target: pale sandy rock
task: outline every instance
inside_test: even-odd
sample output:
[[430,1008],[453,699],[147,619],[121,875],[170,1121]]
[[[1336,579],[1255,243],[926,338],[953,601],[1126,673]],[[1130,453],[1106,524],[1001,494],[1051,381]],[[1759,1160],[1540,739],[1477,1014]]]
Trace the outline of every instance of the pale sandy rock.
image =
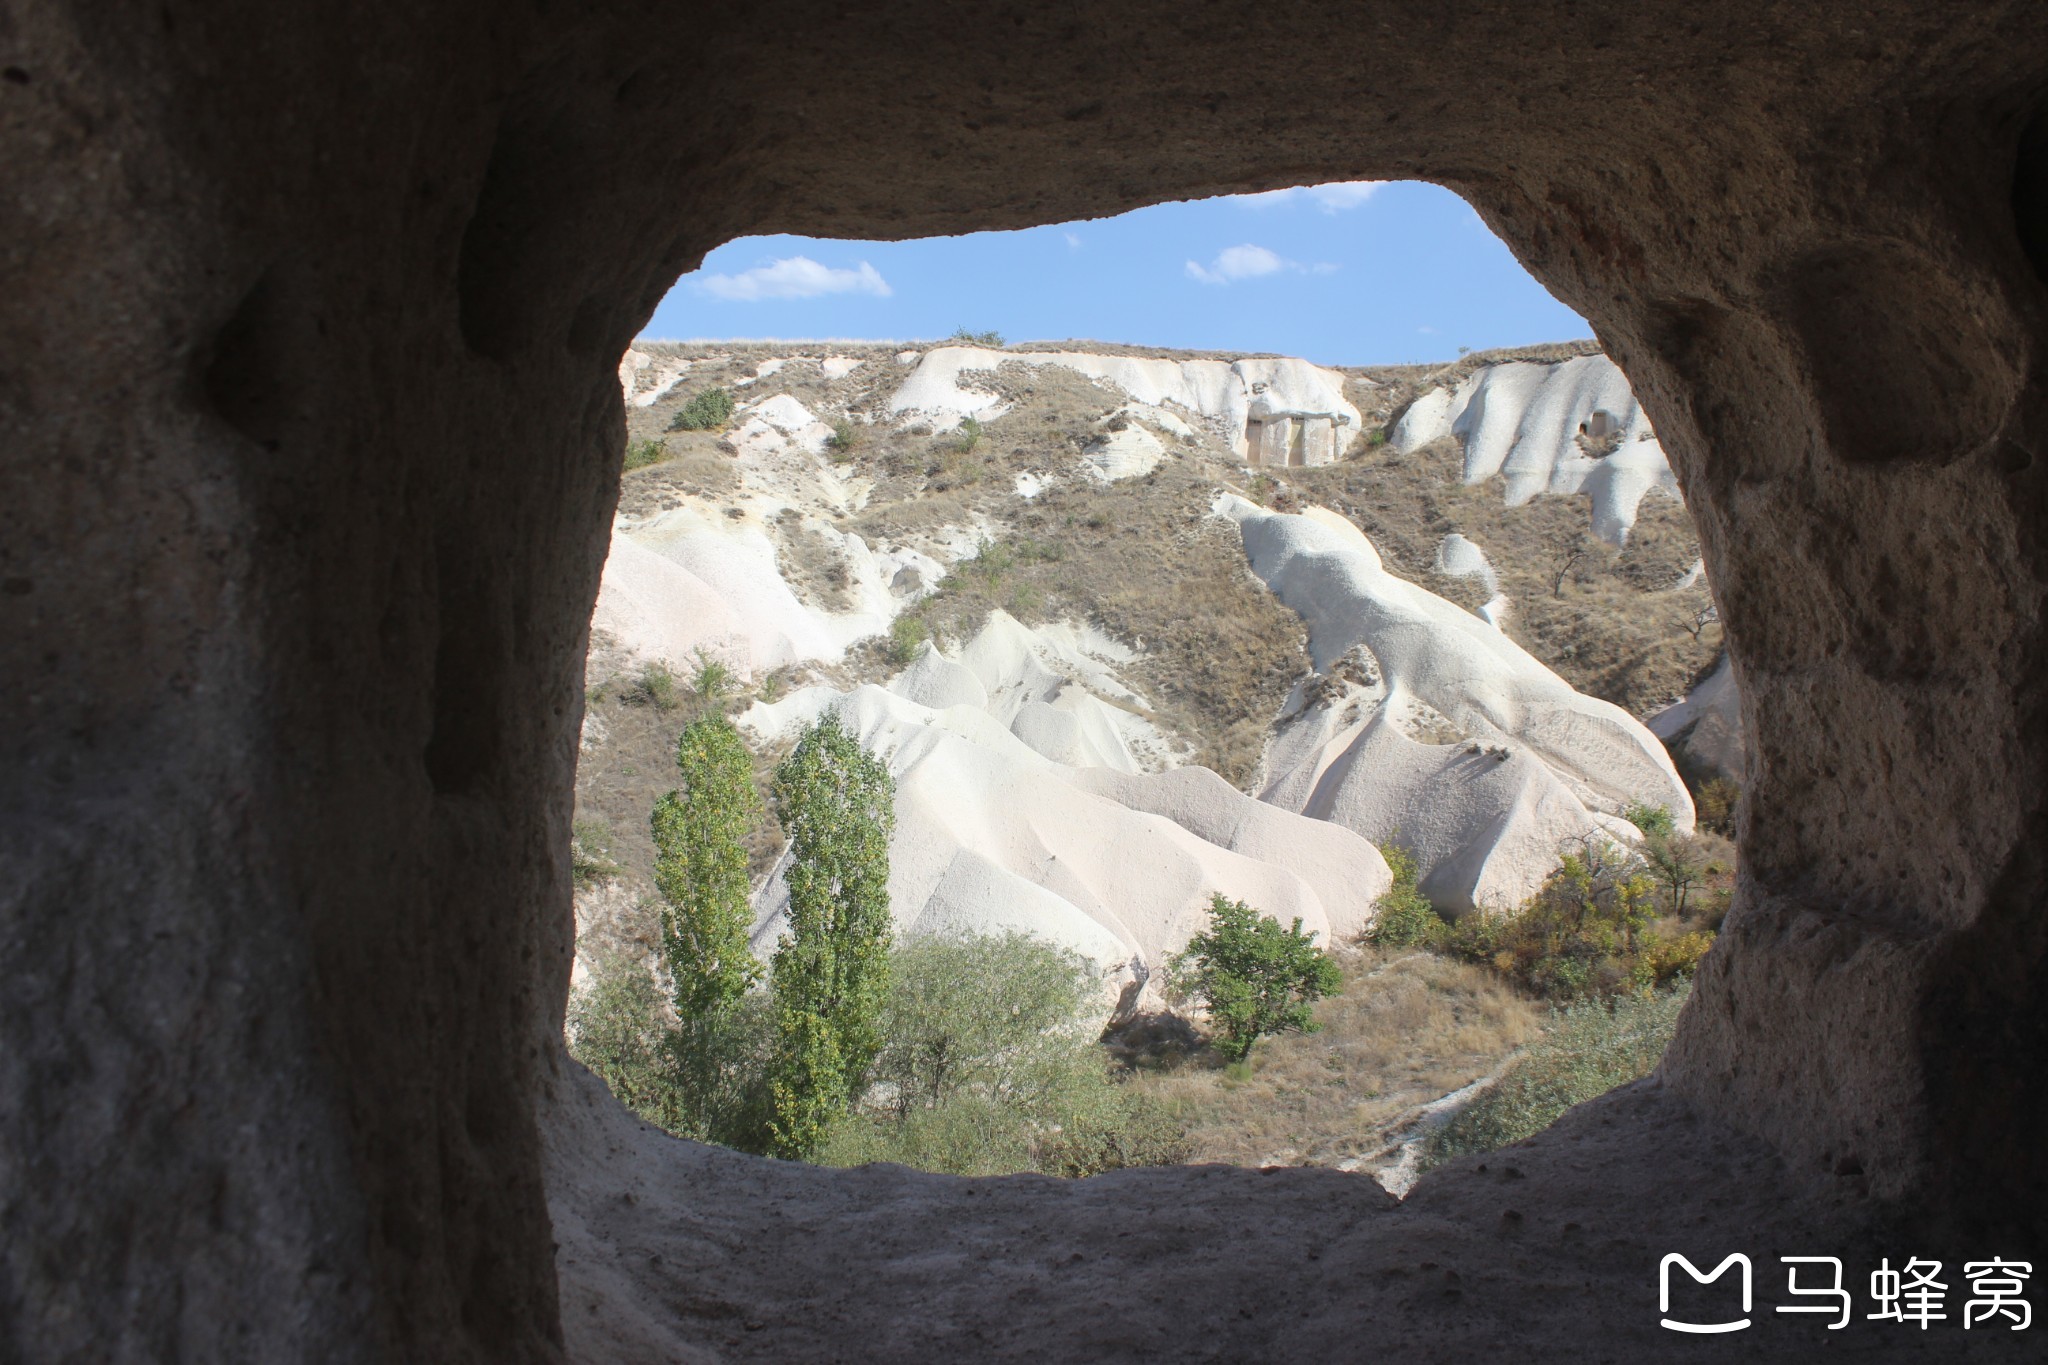
[[678,357],[653,354],[630,348],[622,358],[619,371],[622,395],[630,406],[642,408],[650,406],[666,395],[688,373],[693,361]]
[[823,377],[829,380],[842,378],[861,366],[865,362],[859,358],[839,356],[831,356],[820,360],[820,369]]
[[1142,426],[1133,424],[1100,435],[1090,442],[1082,457],[1087,471],[1104,482],[1115,482],[1151,473],[1165,458],[1166,452],[1159,439]]
[[[1373,900],[1391,881],[1376,850],[1349,832],[1256,802],[1209,773],[1186,769],[1156,775],[1049,758],[1035,729],[1057,715],[1084,724],[1087,708],[1061,712],[1043,702],[1038,656],[1018,654],[1014,630],[1003,629],[974,662],[1009,666],[991,689],[976,669],[929,650],[888,689],[866,685],[846,695],[818,687],[748,711],[741,722],[763,739],[784,737],[831,708],[895,774],[897,828],[891,847],[891,911],[901,934],[1015,930],[1037,934],[1081,953],[1109,973],[1104,1008],[1116,996],[1134,996],[1205,921],[1210,895],[1221,891],[1322,935],[1354,935],[1368,924]],[[756,897],[755,948],[765,955],[783,930],[787,893],[779,867]],[[1075,758],[1105,741],[1083,735]]]
[[1691,757],[1713,771],[1739,781],[1745,777],[1747,742],[1741,713],[1740,694],[1731,659],[1725,652],[1713,672],[1683,699],[1647,718],[1648,729],[1672,746],[1683,748]]
[[[878,552],[860,538],[818,520],[808,528],[836,548],[845,567],[853,608],[843,613],[824,612],[800,602],[780,572],[774,544],[761,520],[750,513],[734,519],[716,509],[690,504],[631,527],[616,527],[600,588],[593,624],[610,632],[629,653],[687,668],[700,648],[747,675],[801,661],[838,661],[852,642],[886,631],[897,613],[943,576],[942,564],[907,546]],[[923,588],[908,594],[896,590],[897,579],[912,570]]]
[[[1594,532],[1612,544],[1624,543],[1643,497],[1655,490],[1678,498],[1677,484],[1651,426],[1620,368],[1597,354],[1551,364],[1508,362],[1479,369],[1452,390],[1437,388],[1415,400],[1389,433],[1389,448],[1404,454],[1443,437],[1455,436],[1464,447],[1464,481],[1471,485],[1502,476],[1508,505],[1518,506],[1540,493],[1587,493],[1593,501]],[[1597,446],[1614,440],[1613,453],[1594,459],[1580,439]]]
[[1509,599],[1501,593],[1497,574],[1482,548],[1461,533],[1453,532],[1444,538],[1437,551],[1436,567],[1439,572],[1453,578],[1472,578],[1480,581],[1489,594],[1489,600],[1477,609],[1477,615],[1491,625],[1499,627],[1510,604]]
[[735,380],[732,387],[738,388],[750,386],[779,372],[788,364],[793,357],[772,357],[761,362],[752,376]]
[[1425,891],[1446,910],[1517,903],[1536,888],[1571,839],[1632,836],[1618,813],[1631,802],[1665,806],[1688,831],[1694,818],[1690,798],[1657,739],[1619,707],[1579,694],[1491,625],[1385,570],[1369,540],[1346,520],[1321,508],[1298,516],[1267,512],[1240,498],[1224,494],[1218,510],[1238,521],[1254,571],[1309,624],[1315,666],[1328,673],[1347,655],[1362,662],[1364,679],[1289,718],[1266,754],[1264,800],[1338,822],[1379,842],[1398,835],[1423,865]]
[[938,430],[950,429],[968,417],[989,421],[1006,409],[1001,396],[963,384],[962,375],[992,372],[1007,363],[1060,366],[1111,385],[1142,406],[1176,410],[1204,420],[1241,457],[1246,453],[1245,430],[1256,401],[1268,412],[1328,418],[1338,433],[1334,450],[1340,456],[1361,431],[1361,415],[1343,396],[1343,375],[1294,358],[1243,359],[1235,362],[1095,355],[1075,352],[1006,352],[973,347],[944,346],[926,353],[890,401],[890,412],[902,419],[924,421]]

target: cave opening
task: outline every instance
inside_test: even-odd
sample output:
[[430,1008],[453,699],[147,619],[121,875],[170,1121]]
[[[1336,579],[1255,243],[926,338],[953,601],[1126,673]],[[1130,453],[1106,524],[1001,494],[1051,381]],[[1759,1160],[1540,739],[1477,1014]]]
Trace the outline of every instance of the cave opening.
[[[889,762],[899,786],[890,889],[899,948],[923,1011],[904,1009],[828,1163],[882,1158],[963,1174],[1093,1171],[1065,1145],[1019,1134],[1072,1127],[1022,1102],[978,1146],[944,1130],[945,1104],[902,1054],[959,1049],[966,1019],[930,1037],[948,974],[974,978],[982,1008],[1019,1013],[1003,1001],[1030,967],[981,940],[1019,936],[1079,964],[1087,983],[1040,1032],[1098,1033],[1123,1092],[1202,1115],[1193,1127],[1111,1137],[1147,1159],[1226,1159],[1376,1173],[1403,1193],[1419,1170],[1475,1141],[1541,1064],[1604,1076],[1601,1089],[1652,1069],[1733,890],[1739,707],[1698,542],[1654,428],[1619,370],[1456,198],[1434,186],[1315,186],[985,237],[992,257],[1050,247],[1019,293],[1033,301],[1072,287],[1053,272],[1100,243],[1173,253],[1179,212],[1236,215],[1209,231],[1263,235],[1204,264],[1191,258],[1178,286],[1250,329],[1289,308],[1253,287],[1297,282],[1338,313],[1346,236],[1326,206],[1437,217],[1476,239],[1453,259],[1377,260],[1389,227],[1350,229],[1372,275],[1350,289],[1390,314],[1414,308],[1387,276],[1498,276],[1434,305],[1467,339],[1301,333],[1297,349],[1442,347],[1437,362],[1331,366],[1275,353],[1287,334],[1259,332],[1264,349],[1134,344],[1121,336],[1188,334],[1173,293],[1128,291],[1122,321],[1037,308],[1052,336],[1094,332],[1108,342],[1009,340],[959,327],[950,338],[845,340],[849,297],[887,318],[940,288],[952,310],[1015,315],[1001,289],[966,295],[933,278],[916,245],[767,239],[711,253],[627,350],[621,368],[625,477],[595,611],[570,858],[576,870],[571,1048],[644,1115],[686,1135],[761,1149],[733,1106],[771,1053],[767,966],[790,927],[787,836],[772,795],[775,766],[807,726],[833,711]],[[673,1045],[679,836],[650,827],[649,814],[677,786],[676,735],[728,719],[749,750],[759,800],[743,845],[752,887],[746,937],[764,977],[747,1013],[746,1059],[721,1066],[717,1101],[684,1100],[660,1047]],[[1335,1028],[1282,1033],[1228,1068],[1199,996],[1171,971],[1214,897],[1237,898],[1341,955],[1353,984],[1318,1008]],[[754,321],[842,340],[658,341]],[[1347,585],[1334,599],[1290,590],[1299,563],[1334,562]],[[931,254],[986,280],[974,237],[932,244]],[[1273,236],[1290,201],[1329,241]],[[1425,916],[1407,929],[1373,928],[1389,895]],[[987,1098],[1016,1089],[1008,1068],[982,1066]],[[1526,1047],[1557,1036],[1517,1080],[1501,1081]]]

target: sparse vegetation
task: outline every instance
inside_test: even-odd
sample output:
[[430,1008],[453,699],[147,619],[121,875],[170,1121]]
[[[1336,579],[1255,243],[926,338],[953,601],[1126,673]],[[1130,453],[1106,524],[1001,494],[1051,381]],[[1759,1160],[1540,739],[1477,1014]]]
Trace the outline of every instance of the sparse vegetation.
[[732,690],[736,683],[736,678],[728,665],[699,648],[696,652],[697,667],[692,676],[691,687],[698,697],[708,703],[716,704]]
[[656,437],[628,443],[625,453],[623,468],[628,471],[645,467],[657,463],[667,457],[666,443]]
[[976,418],[970,416],[963,419],[956,431],[952,444],[953,451],[962,456],[972,454],[980,444],[984,435],[984,428]]
[[974,331],[962,327],[956,329],[946,340],[949,344],[980,347],[990,349],[1001,349],[1007,344],[1003,334],[997,331]]
[[571,850],[572,882],[577,889],[587,889],[617,876],[621,870],[613,856],[612,836],[609,823],[600,816],[575,820],[572,827]]
[[1685,981],[1670,989],[1627,993],[1613,1000],[1577,1002],[1554,1011],[1546,1036],[1517,1063],[1432,1135],[1425,1160],[1432,1165],[1462,1155],[1495,1150],[1527,1138],[1551,1124],[1567,1109],[1648,1074],[1655,1068],[1669,1043],[1690,987]]
[[730,389],[715,387],[700,391],[677,409],[670,422],[669,429],[673,431],[713,431],[723,429],[731,419],[735,408],[735,401]]
[[633,678],[619,689],[619,698],[629,704],[651,706],[660,711],[672,711],[681,705],[675,675],[667,666],[657,660],[644,663]]
[[841,417],[831,423],[832,432],[825,443],[833,453],[835,461],[843,462],[852,458],[855,452],[866,444],[866,431],[861,425],[848,418]]
[[1213,894],[1208,925],[1172,963],[1170,975],[1178,992],[1204,1005],[1216,1034],[1212,1044],[1228,1061],[1244,1061],[1260,1036],[1285,1031],[1315,1031],[1312,1003],[1339,988],[1342,976],[1334,960],[1314,944],[1315,933],[1303,934],[1299,917],[1289,929],[1243,903]]
[[1183,1129],[1155,1096],[1117,1081],[1088,1024],[1099,988],[1093,969],[1076,955],[1034,937],[1009,934],[915,940],[894,951],[871,1094],[855,1118],[835,1129],[820,1158],[830,1165],[889,1161],[929,1170],[976,1176],[1024,1171],[1079,1177],[1124,1166],[1177,1163],[1187,1152]]
[[1389,842],[1378,846],[1393,876],[1392,886],[1376,902],[1376,919],[1368,933],[1369,941],[1382,948],[1428,947],[1441,943],[1450,928],[1418,888],[1418,865],[1412,854],[1396,843]]

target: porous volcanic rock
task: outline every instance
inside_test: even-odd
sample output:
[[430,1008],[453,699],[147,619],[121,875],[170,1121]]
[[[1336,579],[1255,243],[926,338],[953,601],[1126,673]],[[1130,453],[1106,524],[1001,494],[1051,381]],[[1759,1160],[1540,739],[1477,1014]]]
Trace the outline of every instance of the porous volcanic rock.
[[[622,459],[620,357],[669,284],[714,246],[748,232],[896,238],[1063,221],[1177,197],[1358,177],[1420,177],[1457,188],[1627,372],[1692,507],[1751,717],[1740,887],[1662,1073],[1665,1093],[1737,1144],[1763,1143],[1795,1189],[1827,1187],[1970,1248],[2038,1246],[2048,1207],[2048,995],[2048,726],[2047,475],[2048,37],[2036,3],[1555,3],[943,5],[523,6],[452,0],[393,6],[15,2],[0,34],[0,694],[5,696],[0,962],[0,1332],[13,1359],[557,1360],[591,1283],[554,1238],[634,1199],[592,1145],[559,1147],[551,1212],[542,1139],[564,1125],[561,1020],[571,961],[569,822],[583,655]],[[1357,1221],[1340,1199],[1259,1197],[1260,1176],[1133,1173],[1104,1186],[1004,1182],[1005,1234],[959,1250],[857,1234],[805,1244],[806,1208],[893,1179],[717,1162],[666,1150],[713,1173],[663,1185],[750,1252],[835,1249],[829,1273],[858,1286],[863,1256],[913,1285],[857,1322],[877,1351],[999,1328],[1011,1350],[1060,1355],[1064,1319],[1027,1310],[1060,1256],[1091,1255],[1124,1228],[1316,1233],[1255,1264],[1281,1289]],[[1568,1200],[1583,1230],[1684,1207],[1701,1242],[1746,1242],[1745,1167],[1688,1163],[1670,1201],[1651,1117],[1613,1104],[1597,1181],[1563,1158],[1480,1196],[1451,1176],[1421,1183],[1406,1208],[1437,1210],[1442,1255],[1345,1259],[1329,1291],[1269,1300],[1307,1327],[1271,1338],[1279,1355],[1399,1352],[1403,1320],[1349,1312],[1361,1285],[1516,1264],[1510,1213]],[[631,1310],[732,1324],[813,1311],[789,1281],[731,1280],[665,1248],[660,1227],[634,1236]],[[1580,1354],[1648,1284],[1657,1240],[1571,1261],[1558,1280],[1601,1304],[1504,1331],[1520,1355]],[[1140,1240],[1146,1271],[1090,1277],[1105,1333],[1133,1316],[1177,1242]],[[1146,1183],[1127,1214],[1076,1244],[1083,1206]],[[782,1359],[846,1350],[835,1335],[781,1349]],[[978,1319],[996,1284],[1025,1310]]]

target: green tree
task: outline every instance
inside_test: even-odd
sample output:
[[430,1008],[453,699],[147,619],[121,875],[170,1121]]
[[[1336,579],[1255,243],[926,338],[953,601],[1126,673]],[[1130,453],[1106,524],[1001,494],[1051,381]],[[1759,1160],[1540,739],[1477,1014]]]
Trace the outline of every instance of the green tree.
[[661,952],[678,1026],[667,1040],[678,1090],[671,1127],[695,1137],[747,1143],[721,1128],[749,1080],[735,1069],[736,1008],[762,975],[750,946],[749,864],[744,840],[760,810],[749,753],[735,726],[722,714],[711,714],[692,722],[679,737],[676,754],[683,785],[658,799],[650,819],[655,849],[655,882],[661,897]]
[[1682,919],[1686,917],[1690,892],[1706,879],[1709,862],[1701,855],[1696,840],[1674,834],[1648,836],[1643,842],[1642,856],[1666,894],[1673,914]]
[[1313,944],[1314,932],[1303,934],[1298,916],[1289,930],[1277,921],[1218,893],[1212,897],[1208,929],[1196,935],[1172,965],[1172,977],[1181,991],[1204,1001],[1219,1035],[1218,1050],[1231,1061],[1243,1061],[1259,1036],[1289,1029],[1313,1032],[1312,1002],[1340,988],[1341,975],[1333,959]]
[[868,753],[833,713],[808,728],[774,775],[773,792],[778,817],[789,836],[788,931],[780,938],[773,965],[778,1044],[770,1067],[770,1146],[777,1155],[802,1158],[814,1152],[839,1114],[860,1094],[882,1041],[878,1021],[887,992],[891,935],[888,844],[894,825],[894,783],[883,763]]
[[762,807],[753,783],[751,755],[733,723],[722,714],[709,714],[689,724],[678,738],[676,758],[683,785],[657,799],[650,823],[656,851],[654,880],[664,902],[661,918],[663,960],[672,982],[676,1015],[685,1022],[710,1016],[735,1004],[760,978],[761,970],[747,942],[751,924],[749,867],[745,839]]

